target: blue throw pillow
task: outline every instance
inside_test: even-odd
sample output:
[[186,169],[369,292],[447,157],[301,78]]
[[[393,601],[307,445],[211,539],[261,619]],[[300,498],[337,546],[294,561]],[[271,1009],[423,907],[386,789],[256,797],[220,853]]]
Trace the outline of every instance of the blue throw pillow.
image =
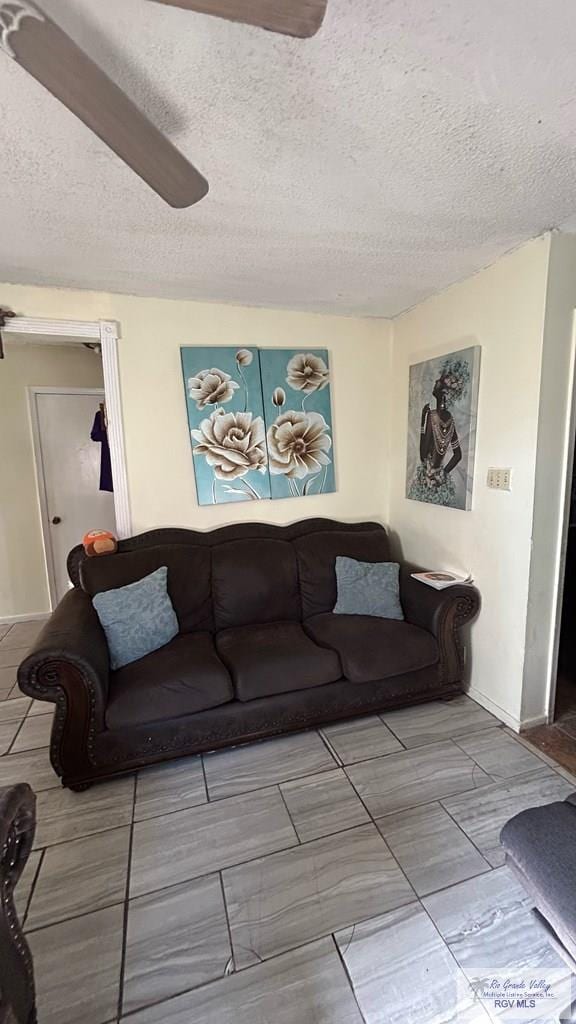
[[351,615],[365,615],[390,619],[403,620],[404,616],[399,597],[399,563],[389,562],[365,563],[346,557],[338,556],[336,559],[337,601],[332,613]]
[[165,645],[179,633],[179,624],[167,590],[167,567],[163,566],[140,580],[123,587],[99,593],[92,600],[107,640],[110,656],[111,668],[115,670],[141,658]]

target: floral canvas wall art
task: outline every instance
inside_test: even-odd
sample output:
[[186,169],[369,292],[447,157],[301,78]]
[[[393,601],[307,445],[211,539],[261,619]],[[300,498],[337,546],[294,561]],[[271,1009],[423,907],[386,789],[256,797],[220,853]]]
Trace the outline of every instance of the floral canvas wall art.
[[457,509],[470,510],[472,501],[480,361],[480,345],[468,348],[410,366],[409,392],[406,498]]
[[190,347],[180,348],[198,500],[200,505],[261,499],[316,495],[335,491],[329,358],[326,350],[213,347]]
[[181,356],[198,500],[200,505],[207,505],[267,498],[271,496],[264,424],[259,351],[255,348],[207,347],[181,347]]
[[332,430],[330,374],[328,351],[322,349],[261,349],[260,354],[263,401],[265,419],[271,494],[273,498],[296,497],[328,493],[335,491],[334,456]]

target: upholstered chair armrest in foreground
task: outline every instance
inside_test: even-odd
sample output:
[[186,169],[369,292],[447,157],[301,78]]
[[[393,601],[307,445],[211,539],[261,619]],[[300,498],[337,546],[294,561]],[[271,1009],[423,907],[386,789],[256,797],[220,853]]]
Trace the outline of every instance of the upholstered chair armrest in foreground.
[[439,645],[443,676],[446,682],[459,682],[462,678],[464,664],[462,647],[459,634],[460,629],[475,617],[480,607],[480,595],[476,587],[469,585],[457,585],[438,591],[413,578],[411,573],[427,571],[415,565],[403,562],[400,569],[400,597],[405,616],[407,621],[426,630],[434,635]]
[[50,756],[53,767],[65,784],[84,775],[84,768],[92,763],[93,743],[96,733],[103,729],[108,690],[110,667],[107,642],[90,597],[76,587],[64,597],[41,632],[34,646],[18,669],[18,684],[22,692],[33,698],[56,704],[51,737]]
[[14,890],[25,867],[32,848],[35,832],[35,815],[36,797],[28,784],[20,783],[0,790],[0,1024],[36,1024],[35,994],[32,961],[29,947],[23,933],[14,902]]

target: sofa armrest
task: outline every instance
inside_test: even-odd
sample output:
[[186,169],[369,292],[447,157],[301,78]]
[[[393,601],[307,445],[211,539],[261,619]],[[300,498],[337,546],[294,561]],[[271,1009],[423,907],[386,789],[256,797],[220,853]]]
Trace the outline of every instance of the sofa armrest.
[[1,1021],[36,1021],[33,966],[30,950],[23,931],[14,899],[14,890],[23,872],[31,852],[35,833],[36,815],[36,797],[29,785],[24,782],[0,789],[0,884],[2,895],[0,902],[0,943],[2,986],[2,999],[0,1014]]
[[459,629],[476,616],[480,607],[480,594],[474,585],[457,585],[438,591],[412,578],[411,573],[427,571],[409,563],[402,563],[400,570],[400,597],[406,620],[432,633],[438,641],[443,670],[446,681],[456,682],[461,680],[463,668],[462,649],[459,638]]
[[51,742],[51,758],[53,766],[59,775],[64,773],[63,761],[71,758],[76,761],[81,750],[89,754],[91,741],[97,731],[104,729],[104,717],[108,695],[110,666],[107,642],[90,597],[83,591],[75,588],[66,594],[39,635],[33,647],[18,669],[18,683],[21,691],[32,698],[56,703],[56,708]]

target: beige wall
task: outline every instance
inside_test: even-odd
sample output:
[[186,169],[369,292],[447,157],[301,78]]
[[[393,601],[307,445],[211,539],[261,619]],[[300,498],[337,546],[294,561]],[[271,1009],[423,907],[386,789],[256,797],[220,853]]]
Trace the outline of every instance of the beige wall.
[[[122,334],[120,362],[129,483],[134,530],[139,531],[150,527],[175,524],[202,529],[244,520],[286,523],[305,517],[324,516],[344,519],[383,518],[387,468],[382,453],[385,442],[385,385],[373,390],[373,381],[385,382],[388,353],[388,327],[381,322],[287,312],[118,297],[113,302],[113,317],[121,322]],[[330,350],[335,462],[337,490],[334,494],[295,499],[238,503],[202,508],[197,505],[180,361],[180,346],[197,344],[269,347],[324,347]]]
[[[541,365],[550,236],[545,236],[504,257],[495,265],[436,296],[394,321],[393,362],[390,396],[390,490],[389,521],[401,538],[404,554],[422,565],[472,571],[482,594],[482,612],[472,630],[471,692],[513,725],[520,723],[529,585]],[[409,364],[474,344],[482,346],[475,479],[472,510],[467,512],[436,507],[405,499],[406,429]],[[486,477],[488,466],[512,466],[512,489],[510,493],[487,490]]]
[[64,346],[7,344],[6,358],[0,362],[0,619],[49,611],[49,602],[28,405],[27,386],[101,387],[103,382],[101,360],[91,352],[79,346]]
[[[156,526],[178,525],[202,529],[253,518],[266,522],[285,523],[306,517],[321,516],[345,519],[382,518],[386,505],[386,414],[390,327],[386,321],[337,317],[74,291],[2,285],[2,301],[21,315],[90,320],[104,318],[119,321],[122,336],[119,345],[120,370],[129,490],[134,533]],[[337,493],[315,497],[229,504],[210,509],[197,506],[179,351],[181,344],[288,347],[324,347],[329,349],[333,379],[332,394]]]

